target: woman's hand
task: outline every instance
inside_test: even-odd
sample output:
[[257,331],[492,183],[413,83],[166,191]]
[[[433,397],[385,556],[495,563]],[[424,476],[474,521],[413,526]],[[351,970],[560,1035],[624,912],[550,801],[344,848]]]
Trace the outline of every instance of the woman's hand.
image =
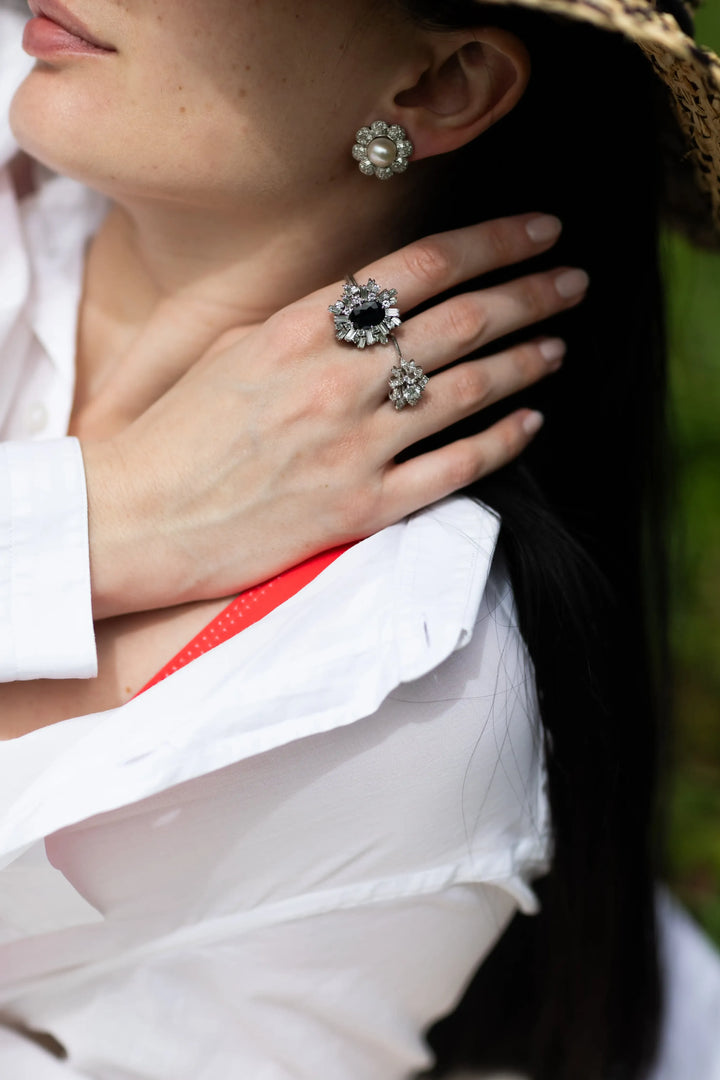
[[[432,378],[418,407],[397,412],[387,398],[389,369],[396,361],[395,349],[378,346],[360,351],[336,340],[328,308],[342,293],[340,282],[288,306],[257,327],[227,333],[159,398],[150,378],[145,401],[133,381],[131,399],[117,402],[116,434],[96,441],[81,435],[88,479],[92,573],[96,618],[230,595],[324,549],[367,535],[505,465],[523,450],[542,422],[537,415],[521,409],[478,434],[397,465],[395,458],[413,443],[542,378],[559,366],[565,346],[557,339],[537,339],[480,360],[446,366],[494,340],[576,304],[584,295],[588,277],[580,270],[556,269],[450,299],[406,320],[396,333],[406,359],[413,358]],[[525,214],[429,237],[356,272],[361,284],[369,277],[397,290],[404,313],[457,284],[548,250],[560,233],[557,219]]]

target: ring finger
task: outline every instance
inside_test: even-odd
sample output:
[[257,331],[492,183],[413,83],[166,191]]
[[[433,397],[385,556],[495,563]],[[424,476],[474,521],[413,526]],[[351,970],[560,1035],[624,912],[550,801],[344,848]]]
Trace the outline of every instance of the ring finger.
[[[470,360],[434,376],[420,407],[414,410],[408,422],[411,426],[413,442],[427,437],[531,385],[560,367],[565,350],[564,342],[556,338],[541,338],[508,349],[483,359]],[[391,423],[389,435],[395,442],[395,454],[403,450],[407,441],[407,429],[392,415],[385,423]]]

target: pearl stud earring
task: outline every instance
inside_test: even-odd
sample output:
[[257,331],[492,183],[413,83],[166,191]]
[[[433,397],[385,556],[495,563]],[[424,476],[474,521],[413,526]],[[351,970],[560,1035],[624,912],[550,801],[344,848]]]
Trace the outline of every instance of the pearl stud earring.
[[375,176],[380,179],[387,179],[398,173],[404,172],[407,168],[408,160],[414,149],[404,129],[398,125],[390,125],[380,119],[357,131],[355,144],[352,149],[352,156],[358,163],[359,169],[364,175]]

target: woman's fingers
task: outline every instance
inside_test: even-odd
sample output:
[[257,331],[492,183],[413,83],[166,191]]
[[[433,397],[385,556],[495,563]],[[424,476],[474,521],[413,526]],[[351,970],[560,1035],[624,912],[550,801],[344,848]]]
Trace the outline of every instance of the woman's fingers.
[[561,268],[552,271],[530,275],[490,288],[454,297],[415,317],[395,334],[405,355],[413,358],[429,373],[514,331],[533,325],[577,304],[584,297],[589,281],[588,275],[581,269]]
[[[561,232],[561,222],[552,216],[531,213],[485,222],[481,224],[428,237],[386,257],[357,273],[363,281],[374,275],[385,286],[399,289],[401,310],[407,312],[417,304],[469,278],[530,257],[550,248]],[[195,318],[192,308],[168,311],[162,305],[109,378],[90,411],[86,410],[75,432],[92,438],[96,431],[119,430],[143,412],[216,343],[218,333],[205,318]],[[462,326],[470,327],[468,338],[477,339],[477,314],[473,311],[463,324],[462,297],[455,306],[441,305],[419,323],[420,334],[427,340],[428,367],[437,368],[471,350],[462,348]],[[287,318],[292,324],[297,344],[305,333],[310,341],[322,324],[327,326],[327,342],[332,349],[348,351],[348,347],[335,343],[330,318],[323,308],[338,299],[342,287],[336,284],[286,309]],[[306,330],[298,305],[309,305]],[[235,340],[254,328],[234,329]],[[517,291],[517,307],[522,305],[522,286]],[[545,306],[536,319],[551,313]],[[512,296],[499,312],[499,316],[507,309]],[[438,315],[434,330],[431,320]],[[470,308],[470,301],[465,305],[466,315]],[[532,292],[532,282],[526,288]]]
[[[369,278],[375,279],[383,288],[396,288],[401,314],[409,311],[421,303],[457,285],[488,272],[532,257],[550,248],[559,237],[562,227],[560,220],[551,215],[532,213],[496,219],[472,226],[433,235],[411,244],[355,272],[356,278],[361,285]],[[340,293],[336,284],[328,293],[328,305],[339,298]]]
[[390,469],[385,479],[384,496],[388,510],[388,522],[395,521],[397,514],[404,516],[459,490],[506,465],[522,452],[542,426],[543,418],[539,413],[524,409],[515,412],[478,434],[449,444],[439,449],[421,455]]

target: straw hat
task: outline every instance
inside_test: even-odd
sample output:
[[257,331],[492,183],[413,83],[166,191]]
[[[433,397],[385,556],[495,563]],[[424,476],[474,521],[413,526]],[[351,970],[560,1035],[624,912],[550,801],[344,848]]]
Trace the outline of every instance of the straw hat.
[[530,9],[564,16],[620,33],[637,43],[669,90],[669,102],[677,124],[670,123],[666,151],[668,162],[667,214],[670,221],[683,229],[697,242],[710,246],[720,246],[720,58],[695,42],[692,9],[684,0],[489,0],[494,3],[518,5]]

